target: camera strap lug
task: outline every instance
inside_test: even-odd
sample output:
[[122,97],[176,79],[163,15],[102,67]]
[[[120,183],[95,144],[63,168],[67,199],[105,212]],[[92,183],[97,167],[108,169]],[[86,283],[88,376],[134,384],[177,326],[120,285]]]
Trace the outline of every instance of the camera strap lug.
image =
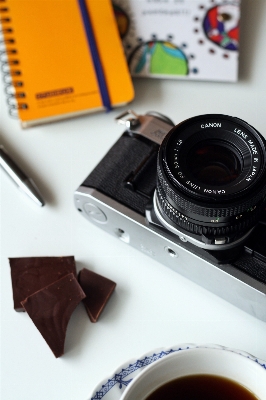
[[140,116],[136,114],[133,110],[127,110],[116,117],[115,119],[119,125],[125,125],[127,129],[131,130],[131,129],[135,128],[140,125]]
[[115,118],[118,123],[124,125],[130,133],[140,135],[160,145],[165,136],[174,125],[174,123],[167,117],[159,113],[155,112],[150,112],[144,115],[137,115],[133,110],[128,110]]

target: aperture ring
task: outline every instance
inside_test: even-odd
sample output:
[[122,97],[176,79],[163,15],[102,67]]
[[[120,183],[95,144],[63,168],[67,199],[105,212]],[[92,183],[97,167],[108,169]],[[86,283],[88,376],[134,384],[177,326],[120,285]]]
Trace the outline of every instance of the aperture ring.
[[184,213],[190,213],[210,218],[226,218],[239,215],[244,212],[253,207],[260,202],[262,198],[266,195],[266,186],[263,187],[261,191],[239,204],[232,206],[228,205],[227,207],[206,207],[198,205],[186,199],[182,193],[182,197],[178,194],[177,190],[173,190],[164,177],[158,160],[157,166],[157,170],[158,180],[157,186],[161,186],[166,195],[175,203],[177,208],[184,210]]
[[251,228],[258,222],[260,214],[259,209],[251,213],[248,218],[242,220],[236,224],[221,227],[213,226],[214,227],[205,226],[192,222],[184,215],[177,210],[166,200],[165,195],[162,191],[160,187],[157,187],[157,198],[160,206],[162,210],[165,214],[173,223],[187,231],[194,234],[199,235],[203,235],[212,237],[231,236],[235,236],[239,233],[249,230]]

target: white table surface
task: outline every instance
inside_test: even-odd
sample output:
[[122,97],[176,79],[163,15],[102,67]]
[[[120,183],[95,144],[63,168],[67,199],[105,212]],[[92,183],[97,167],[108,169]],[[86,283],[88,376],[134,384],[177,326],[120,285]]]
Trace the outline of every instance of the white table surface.
[[[1,332],[2,348],[1,369],[2,400],[85,400],[99,381],[108,376],[123,362],[159,347],[165,347],[184,342],[201,343],[215,343],[243,350],[266,360],[266,323],[258,320],[143,254],[105,233],[80,216],[73,206],[73,194],[75,190],[123,131],[114,121],[115,116],[126,108],[106,114],[102,113],[23,130],[17,121],[9,118],[1,86],[1,142],[38,185],[46,201],[45,207],[40,208],[21,194],[1,170]],[[240,63],[240,80],[237,84],[205,82],[186,82],[170,80],[134,80],[136,96],[130,107],[139,113],[155,110],[164,113],[176,122],[192,116],[207,113],[221,113],[240,117],[255,127],[265,136],[266,64],[266,0],[244,0],[242,15],[242,37]],[[57,360],[25,312],[20,314],[13,309],[10,272],[8,257],[45,256],[75,255],[78,270],[85,267],[103,275],[117,282],[117,288],[98,322],[91,324],[82,304],[77,307],[69,323],[65,345],[65,355]]]

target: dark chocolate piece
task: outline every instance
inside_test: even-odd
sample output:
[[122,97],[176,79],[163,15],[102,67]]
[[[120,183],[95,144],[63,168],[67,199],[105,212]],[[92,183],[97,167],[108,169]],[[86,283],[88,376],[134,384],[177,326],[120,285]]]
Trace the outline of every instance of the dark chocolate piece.
[[84,268],[79,272],[78,279],[81,286],[86,295],[86,297],[83,301],[84,304],[90,319],[93,322],[97,322],[98,319],[105,306],[114,290],[116,286],[116,283],[96,273]]
[[32,294],[54,282],[66,275],[72,272],[76,277],[76,268],[74,256],[66,256],[64,257],[40,257],[18,258],[9,258],[10,265],[13,291],[14,309],[17,311],[25,311],[21,305],[21,301],[22,301]]
[[46,287],[36,292],[23,301],[21,303],[24,308],[43,337],[44,338],[56,357],[60,357],[64,352],[64,345],[67,327],[70,318],[75,308],[85,296],[85,295],[76,278],[73,273],[67,275]]

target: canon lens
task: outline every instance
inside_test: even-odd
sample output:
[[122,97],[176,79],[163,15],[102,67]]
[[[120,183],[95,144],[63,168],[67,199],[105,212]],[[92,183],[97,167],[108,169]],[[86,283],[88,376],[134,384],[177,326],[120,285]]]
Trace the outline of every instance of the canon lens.
[[214,114],[195,117],[187,120],[172,128],[164,140],[159,150],[157,171],[158,175],[154,203],[155,211],[159,219],[164,226],[174,232],[186,234],[182,237],[190,237],[196,245],[215,249],[220,246],[229,247],[243,239],[248,234],[258,221],[265,203],[266,191],[266,142],[260,133],[247,123],[240,119],[224,115]]

